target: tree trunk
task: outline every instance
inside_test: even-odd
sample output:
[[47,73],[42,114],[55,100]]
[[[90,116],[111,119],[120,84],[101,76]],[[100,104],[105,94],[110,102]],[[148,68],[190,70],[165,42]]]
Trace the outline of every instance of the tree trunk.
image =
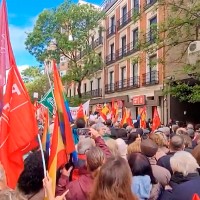
[[82,81],[79,81],[78,84],[77,90],[78,96],[81,100],[82,97],[81,90],[81,85]]

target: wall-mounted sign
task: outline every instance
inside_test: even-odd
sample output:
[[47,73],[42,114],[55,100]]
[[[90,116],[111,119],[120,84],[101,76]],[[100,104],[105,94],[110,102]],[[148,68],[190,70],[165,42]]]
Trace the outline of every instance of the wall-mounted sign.
[[136,96],[132,98],[132,101],[133,105],[145,105],[146,101],[146,96],[144,95],[139,95],[141,96]]

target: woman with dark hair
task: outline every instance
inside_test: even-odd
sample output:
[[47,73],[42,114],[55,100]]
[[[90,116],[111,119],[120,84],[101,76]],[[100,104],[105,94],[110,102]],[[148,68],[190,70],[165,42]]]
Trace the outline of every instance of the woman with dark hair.
[[91,200],[135,200],[137,199],[133,194],[131,190],[131,173],[130,169],[126,160],[119,156],[115,157],[114,157],[107,159],[106,163],[101,167],[99,174],[97,178],[95,186],[91,196]]
[[129,165],[132,173],[132,178],[133,180],[131,188],[133,193],[134,192],[137,195],[140,200],[147,199],[153,200],[157,200],[159,197],[161,193],[161,185],[158,183],[153,175],[152,169],[149,161],[147,157],[141,153],[133,153],[129,155],[128,160]]

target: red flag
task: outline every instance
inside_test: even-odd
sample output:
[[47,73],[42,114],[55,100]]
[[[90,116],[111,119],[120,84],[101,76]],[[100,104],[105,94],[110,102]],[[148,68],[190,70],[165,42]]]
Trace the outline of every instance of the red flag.
[[6,81],[6,69],[9,69],[10,67],[9,63],[8,50],[8,44],[10,40],[9,35],[8,27],[7,12],[5,0],[2,0],[2,2],[0,10],[0,115],[1,115],[3,104],[3,86],[5,85]]
[[161,124],[160,118],[157,110],[157,107],[154,107],[153,119],[152,130],[153,131],[155,131]]
[[[7,22],[3,24],[8,28],[5,28],[6,32],[5,50],[6,57],[10,58],[9,59],[9,67],[11,67],[8,75],[8,79],[5,94],[3,98],[3,107],[1,119],[0,130],[0,160],[5,170],[7,176],[8,186],[12,188],[15,188],[18,178],[20,174],[23,169],[23,158],[24,148],[26,149],[27,145],[32,142],[35,138],[37,134],[37,126],[33,106],[30,101],[29,96],[26,90],[17,68],[11,46],[9,39],[8,26]],[[4,13],[4,18],[7,19],[6,12],[6,8],[5,1],[3,0],[0,11]],[[1,16],[3,15],[1,12]]]
[[128,125],[134,127],[131,114],[131,111],[129,109],[127,121]]
[[109,113],[109,109],[107,104],[103,106],[103,107],[99,112],[100,115],[103,119],[105,122],[107,119],[107,114]]
[[114,119],[115,119],[116,111],[115,103],[114,99],[112,99],[111,108],[111,118]]
[[128,114],[127,109],[128,108],[124,107],[123,112],[122,120],[121,120],[120,124],[121,128],[126,122],[127,124],[127,120]]
[[83,111],[83,106],[82,103],[79,107],[79,108],[77,112],[77,119],[82,118],[84,119],[85,118],[84,109]]

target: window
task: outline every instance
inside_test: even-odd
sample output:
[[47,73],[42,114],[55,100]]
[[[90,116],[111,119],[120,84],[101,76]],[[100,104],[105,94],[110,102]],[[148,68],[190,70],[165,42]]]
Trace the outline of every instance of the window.
[[121,38],[122,46],[122,57],[126,52],[126,36],[125,36]]
[[98,91],[101,87],[101,78],[98,78],[97,81],[97,85]]
[[126,69],[126,67],[122,67],[121,70],[121,87],[123,88],[125,85]]
[[114,60],[114,43],[110,45],[110,51],[111,57],[111,61]]
[[150,29],[149,38],[149,42],[155,42],[156,37],[157,23],[157,16],[154,17],[149,20]]
[[132,78],[131,82],[133,85],[137,85],[138,83],[138,63],[134,63],[132,66]]
[[122,23],[126,22],[127,20],[127,5],[125,5],[122,9]]
[[110,29],[111,34],[115,32],[115,16],[114,16],[112,17],[111,17],[110,21],[111,27],[110,25],[111,31]]
[[139,0],[133,0],[133,5],[134,13],[137,12],[135,13],[139,13]]
[[137,27],[134,31],[133,29],[133,49],[137,49],[138,47],[138,29]]
[[92,92],[93,88],[93,81],[90,81],[90,89]]
[[109,74],[109,90],[112,90],[110,91],[114,90],[114,84],[113,86],[114,80],[114,71],[110,71]]
[[84,93],[88,92],[87,91],[87,85],[88,84],[84,83]]
[[157,72],[156,68],[157,64],[157,56],[155,55],[153,55],[149,57],[149,65],[148,69],[149,71],[148,75],[149,73],[148,78],[150,83],[156,81],[157,79]]

